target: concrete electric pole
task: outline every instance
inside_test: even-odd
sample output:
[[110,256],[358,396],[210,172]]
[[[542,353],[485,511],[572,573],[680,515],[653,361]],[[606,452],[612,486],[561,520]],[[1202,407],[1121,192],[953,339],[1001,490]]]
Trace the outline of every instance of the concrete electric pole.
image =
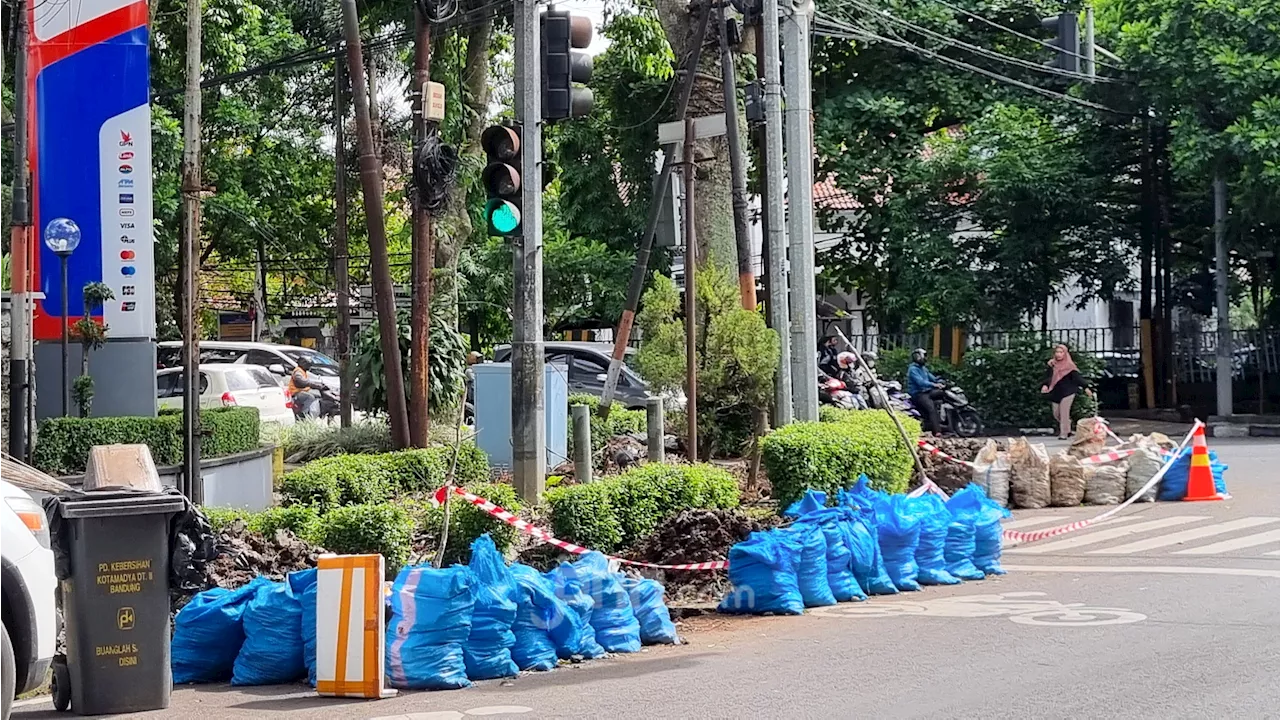
[[815,357],[817,348],[815,268],[813,230],[813,158],[811,112],[811,86],[809,40],[812,5],[810,0],[795,0],[782,25],[784,47],[786,155],[788,190],[787,230],[790,241],[790,321],[793,407],[796,420],[811,423],[818,420],[817,374]]
[[546,463],[544,377],[542,258],[542,201],[541,80],[539,7],[536,0],[516,0],[514,20],[515,50],[515,118],[522,127],[520,151],[520,185],[527,190],[521,193],[520,217],[522,230],[514,245],[514,287],[512,362],[512,412],[514,483],[520,498],[527,503],[538,502],[545,487]]
[[1217,326],[1216,357],[1216,378],[1217,414],[1226,417],[1233,415],[1232,360],[1232,337],[1229,312],[1229,257],[1227,243],[1228,190],[1225,178],[1219,168],[1213,180],[1214,199],[1214,213],[1215,279]]
[[183,482],[186,496],[195,504],[203,504],[203,486],[200,475],[201,438],[199,405],[199,376],[198,293],[199,289],[201,176],[200,168],[202,99],[200,86],[202,42],[201,31],[201,0],[187,0],[186,81],[184,103],[184,140],[182,174],[183,236],[182,246],[183,264],[183,332],[184,400],[183,404],[184,456]]
[[764,171],[768,202],[765,215],[769,268],[769,308],[772,326],[778,334],[780,343],[779,365],[775,391],[775,424],[780,427],[790,423],[793,417],[792,356],[791,338],[788,332],[791,324],[787,298],[787,241],[784,226],[785,210],[783,192],[783,152],[779,32],[779,0],[763,0],[763,55],[759,60],[764,64],[764,93],[766,161]]

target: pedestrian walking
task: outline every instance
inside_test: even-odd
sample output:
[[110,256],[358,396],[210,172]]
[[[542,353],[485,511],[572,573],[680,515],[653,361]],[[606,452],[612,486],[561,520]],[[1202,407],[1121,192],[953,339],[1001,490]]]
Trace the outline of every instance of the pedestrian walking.
[[1093,396],[1087,382],[1080,373],[1065,344],[1056,344],[1053,350],[1053,357],[1048,362],[1048,368],[1041,389],[1041,393],[1047,395],[1052,405],[1054,417],[1059,427],[1058,439],[1067,439],[1072,433],[1071,409],[1076,395],[1083,391],[1088,395]]

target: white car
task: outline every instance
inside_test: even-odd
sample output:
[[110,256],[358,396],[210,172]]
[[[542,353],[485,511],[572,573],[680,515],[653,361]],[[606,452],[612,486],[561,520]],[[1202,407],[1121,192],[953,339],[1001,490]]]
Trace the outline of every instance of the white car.
[[48,522],[41,506],[22,490],[7,482],[0,481],[0,554],[2,558],[2,573],[0,577],[0,593],[3,603],[3,645],[0,655],[3,688],[0,697],[0,718],[8,720],[16,696],[39,687],[45,680],[54,655],[57,632],[57,620],[55,598],[56,580],[53,554],[51,550]]
[[[299,359],[305,357],[313,363],[310,373],[332,390],[336,394],[340,394],[341,380],[338,363],[333,359],[313,349],[298,346],[256,342],[220,341],[201,341],[200,346],[200,361],[202,365],[228,363],[258,365],[267,368],[283,385],[295,368]],[[157,361],[160,368],[180,367],[182,343],[178,341],[165,341],[157,344]]]
[[[212,408],[238,406],[250,406],[258,408],[261,421],[290,425],[294,423],[292,404],[276,377],[264,367],[254,365],[213,363],[200,365],[199,392],[201,408]],[[182,367],[157,370],[157,408],[182,409],[185,382]]]

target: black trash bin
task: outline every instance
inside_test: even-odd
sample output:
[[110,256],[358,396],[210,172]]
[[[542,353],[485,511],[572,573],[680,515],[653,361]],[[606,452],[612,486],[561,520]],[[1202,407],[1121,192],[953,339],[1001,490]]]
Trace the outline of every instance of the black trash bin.
[[55,547],[61,549],[58,567],[66,633],[66,658],[72,711],[83,716],[163,709],[169,706],[172,684],[170,663],[169,518],[185,510],[185,500],[179,495],[131,492],[101,491],[56,499],[58,518],[51,523]]

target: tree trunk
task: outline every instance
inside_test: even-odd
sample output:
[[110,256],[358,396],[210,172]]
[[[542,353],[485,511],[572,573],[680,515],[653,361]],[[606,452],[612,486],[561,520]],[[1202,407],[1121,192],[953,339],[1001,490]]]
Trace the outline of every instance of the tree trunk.
[[[482,152],[479,140],[488,116],[490,65],[490,49],[493,24],[492,20],[487,20],[468,29],[465,62],[462,71],[463,95],[467,120],[464,137],[460,145],[460,168],[480,167]],[[449,208],[436,224],[437,243],[435,250],[435,268],[446,271],[437,273],[434,293],[443,300],[435,303],[438,321],[457,327],[459,312],[456,304],[457,284],[457,266],[459,253],[473,231],[466,197],[468,182],[459,182],[452,187]]]
[[[732,215],[732,177],[727,139],[722,136],[698,141],[694,145],[698,161],[695,191],[695,223],[697,228],[698,256],[726,272],[730,276],[736,276],[737,254]],[[712,51],[702,53],[689,105],[689,115],[694,118],[725,112],[719,53]],[[676,58],[682,57],[689,51],[695,27],[687,4],[681,0],[656,0],[656,11]],[[714,38],[717,34],[709,32],[708,36]]]

